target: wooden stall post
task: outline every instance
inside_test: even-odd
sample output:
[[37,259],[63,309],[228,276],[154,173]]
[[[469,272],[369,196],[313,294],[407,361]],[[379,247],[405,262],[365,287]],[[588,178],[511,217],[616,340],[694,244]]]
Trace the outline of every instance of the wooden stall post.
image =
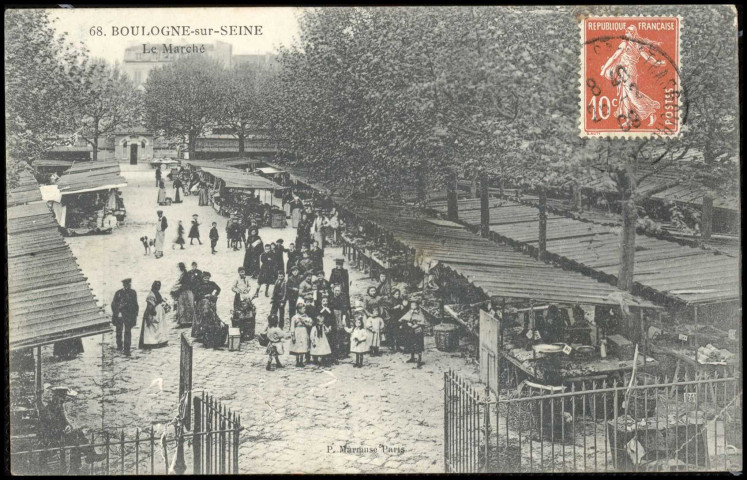
[[538,254],[538,260],[544,260],[545,256],[546,248],[547,226],[546,197],[546,193],[544,189],[541,189],[539,196],[539,231]]
[[482,173],[480,176],[480,197],[481,219],[481,226],[480,233],[483,238],[488,238],[490,230],[489,225],[490,221],[489,220],[490,213],[489,208],[489,178],[487,173]]
[[451,171],[447,183],[447,220],[454,221],[458,220],[458,177],[455,171]]
[[43,392],[42,371],[42,363],[41,346],[37,346],[36,353],[36,365],[35,363],[36,370],[35,374],[36,392],[36,397],[37,403],[40,403],[42,396]]
[[623,213],[623,225],[620,240],[620,265],[618,274],[617,287],[621,290],[632,292],[633,284],[635,257],[636,227],[637,219],[637,209],[634,201],[631,199],[624,202],[622,207]]
[[702,201],[701,224],[701,237],[703,241],[707,241],[710,239],[712,232],[713,210],[713,197],[710,195],[705,195]]

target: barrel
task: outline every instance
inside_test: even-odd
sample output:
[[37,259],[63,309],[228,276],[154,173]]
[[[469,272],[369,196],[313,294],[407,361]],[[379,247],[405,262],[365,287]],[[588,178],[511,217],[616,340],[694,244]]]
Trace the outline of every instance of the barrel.
[[457,349],[459,345],[459,330],[457,326],[452,324],[440,324],[433,327],[435,336],[436,346],[439,351],[449,352]]

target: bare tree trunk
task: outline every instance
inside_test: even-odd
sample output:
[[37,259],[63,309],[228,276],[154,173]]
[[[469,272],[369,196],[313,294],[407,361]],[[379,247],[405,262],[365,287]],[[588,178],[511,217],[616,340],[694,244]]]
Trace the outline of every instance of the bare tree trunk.
[[419,165],[416,171],[416,187],[417,199],[419,203],[426,204],[427,202],[427,197],[426,174],[427,168],[424,161],[419,164]]
[[188,135],[188,151],[191,159],[194,159],[194,154],[196,150],[196,146],[197,132],[195,131],[190,131]]
[[454,221],[458,220],[458,194],[457,190],[458,184],[458,177],[455,171],[449,172],[447,183],[447,216],[448,220]]
[[574,183],[573,187],[573,206],[575,211],[582,212],[583,210],[582,199],[582,195],[580,186]]
[[703,241],[708,241],[710,238],[712,233],[713,211],[713,196],[707,195],[703,197],[703,202],[701,216],[701,237]]
[[539,195],[539,228],[538,251],[538,260],[544,260],[546,251],[547,225],[547,219],[546,204],[547,198],[545,189],[541,188]]
[[239,156],[243,156],[245,152],[245,135],[246,137],[245,129],[245,125],[243,122],[240,126],[238,134],[238,152]]
[[637,209],[634,199],[631,197],[622,203],[622,230],[620,236],[620,262],[618,276],[617,287],[621,290],[632,292],[633,285],[635,258],[636,225],[637,221]]
[[481,236],[485,238],[489,236],[489,187],[488,188],[489,178],[487,173],[482,173],[480,176],[481,221]]

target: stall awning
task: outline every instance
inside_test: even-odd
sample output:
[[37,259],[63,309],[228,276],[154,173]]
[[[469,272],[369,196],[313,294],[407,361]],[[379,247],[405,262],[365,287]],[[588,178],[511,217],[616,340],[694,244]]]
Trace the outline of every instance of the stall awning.
[[285,171],[277,169],[273,167],[263,167],[261,168],[257,168],[256,171],[263,174],[268,175],[273,175],[278,174],[285,173]]
[[85,162],[81,163],[76,163],[58,180],[57,185],[61,195],[74,194],[125,187],[127,184],[125,179],[121,176],[119,163],[114,162]]
[[55,159],[40,159],[33,161],[32,165],[36,168],[43,167],[61,167],[59,168],[67,167],[71,167],[74,162],[73,160]]
[[7,206],[11,206],[41,201],[42,198],[37,181],[30,172],[23,170],[19,173],[18,183],[17,187],[8,191],[6,196],[7,202]]
[[[735,300],[739,298],[739,260],[727,255],[720,255],[708,250],[681,245],[671,241],[639,235],[636,240],[634,279],[637,284],[669,298],[686,304],[709,303]],[[547,221],[547,253],[562,259],[577,268],[581,268],[601,276],[617,277],[619,267],[619,235],[614,227],[596,224],[550,214]],[[538,208],[506,200],[499,200],[490,206],[490,231],[500,238],[514,245],[537,248],[539,236]],[[460,221],[476,226],[480,224],[479,200],[459,200],[458,208]],[[434,209],[445,212],[447,208],[444,201]]]
[[9,318],[9,345],[11,350],[42,345],[58,341],[103,333],[110,331],[109,319],[98,305],[71,251],[59,233],[57,223],[45,202],[12,206],[7,209],[8,224],[8,296]]
[[[434,223],[407,207],[381,204],[374,208],[358,206],[344,208],[390,232],[400,243],[413,249],[425,267],[435,268],[439,265],[452,271],[483,291],[488,296],[494,296],[566,304],[619,305],[620,301],[614,296],[620,291],[609,284],[597,281],[580,274],[538,261],[508,246],[499,244],[477,236],[463,227],[445,226]],[[630,297],[629,306],[656,308],[654,304],[638,297]]]
[[276,190],[285,188],[272,181],[258,175],[241,171],[233,168],[212,168],[202,167],[203,171],[211,175],[224,181],[227,188],[244,189],[257,189]]

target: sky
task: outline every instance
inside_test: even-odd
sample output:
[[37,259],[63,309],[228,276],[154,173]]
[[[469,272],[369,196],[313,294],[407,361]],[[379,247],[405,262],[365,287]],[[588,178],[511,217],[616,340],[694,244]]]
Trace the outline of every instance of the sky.
[[[125,47],[145,43],[170,43],[179,44],[225,42],[233,44],[233,54],[256,54],[271,53],[280,45],[289,45],[297,34],[297,16],[302,9],[286,7],[279,8],[269,7],[188,8],[119,8],[115,9],[71,8],[49,10],[51,18],[56,19],[52,26],[59,32],[67,32],[72,43],[83,43],[89,49],[91,56],[102,58],[112,63],[122,61]],[[149,33],[157,33],[161,27],[180,26],[189,27],[191,35],[177,36],[150,35],[122,36],[123,27],[136,27]],[[248,26],[252,32],[256,31],[255,26],[261,26],[261,35],[221,35],[217,32],[221,27]],[[207,32],[209,36],[194,36],[195,29],[213,28],[215,32]],[[115,27],[121,34],[116,35]],[[96,27],[101,27],[99,34]]]

